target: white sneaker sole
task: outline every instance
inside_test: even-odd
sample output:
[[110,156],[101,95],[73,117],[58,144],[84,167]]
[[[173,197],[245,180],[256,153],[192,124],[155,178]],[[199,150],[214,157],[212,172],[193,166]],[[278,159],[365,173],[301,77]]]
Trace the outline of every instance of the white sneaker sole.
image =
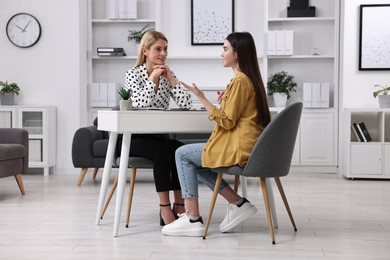
[[237,218],[236,219],[225,226],[223,227],[220,226],[219,228],[220,232],[224,233],[229,231],[247,219],[253,215],[257,212],[257,208],[256,207],[252,205],[252,207],[243,214]]
[[204,228],[201,229],[185,230],[166,230],[162,229],[162,234],[168,236],[179,236],[196,237],[202,237],[204,232]]

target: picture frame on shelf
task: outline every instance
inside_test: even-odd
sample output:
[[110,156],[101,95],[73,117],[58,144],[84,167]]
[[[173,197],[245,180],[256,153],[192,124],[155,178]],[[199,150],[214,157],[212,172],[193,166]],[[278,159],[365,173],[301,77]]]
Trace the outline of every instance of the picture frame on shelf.
[[191,45],[223,45],[224,40],[228,35],[234,31],[234,0],[215,0],[211,1],[207,0],[191,0]]
[[376,4],[372,5],[360,5],[360,25],[359,60],[359,70],[390,70],[390,19],[389,21],[390,13],[390,4]]

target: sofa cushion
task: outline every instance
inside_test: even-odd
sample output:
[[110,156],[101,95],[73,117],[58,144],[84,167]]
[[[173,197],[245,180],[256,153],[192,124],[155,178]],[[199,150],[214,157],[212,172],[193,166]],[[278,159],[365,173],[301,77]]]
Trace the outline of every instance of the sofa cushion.
[[108,139],[104,139],[102,140],[97,140],[91,145],[93,146],[92,148],[93,156],[96,157],[106,157],[106,155],[108,147]]
[[26,149],[23,145],[17,144],[0,144],[0,161],[4,160],[8,160],[20,158],[24,157],[26,154]]

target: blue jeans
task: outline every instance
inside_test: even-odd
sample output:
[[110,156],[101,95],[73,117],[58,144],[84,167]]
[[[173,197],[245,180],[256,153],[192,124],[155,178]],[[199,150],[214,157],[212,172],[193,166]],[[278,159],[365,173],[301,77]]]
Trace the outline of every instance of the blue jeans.
[[[210,168],[206,168],[202,167],[201,158],[203,148],[205,144],[203,143],[197,143],[193,144],[189,144],[179,147],[176,151],[175,155],[177,170],[182,192],[182,198],[198,198],[198,181],[199,181],[208,186],[212,190],[214,190],[217,174],[211,171]],[[220,191],[228,186],[228,184],[226,181],[222,180]]]

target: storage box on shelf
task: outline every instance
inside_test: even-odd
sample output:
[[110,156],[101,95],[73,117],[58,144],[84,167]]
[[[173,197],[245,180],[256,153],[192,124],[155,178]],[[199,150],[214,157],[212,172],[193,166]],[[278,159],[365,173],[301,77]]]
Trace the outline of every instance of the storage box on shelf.
[[29,133],[29,168],[43,168],[45,177],[49,175],[50,169],[54,168],[56,163],[56,110],[54,106],[0,106],[0,127],[21,128],[26,129]]
[[[390,179],[390,109],[368,109],[348,108],[344,110],[343,141],[343,162],[342,173],[348,178],[367,178]],[[352,123],[360,123],[363,122],[372,140],[368,142],[365,142],[358,139],[353,132],[352,127]]]

